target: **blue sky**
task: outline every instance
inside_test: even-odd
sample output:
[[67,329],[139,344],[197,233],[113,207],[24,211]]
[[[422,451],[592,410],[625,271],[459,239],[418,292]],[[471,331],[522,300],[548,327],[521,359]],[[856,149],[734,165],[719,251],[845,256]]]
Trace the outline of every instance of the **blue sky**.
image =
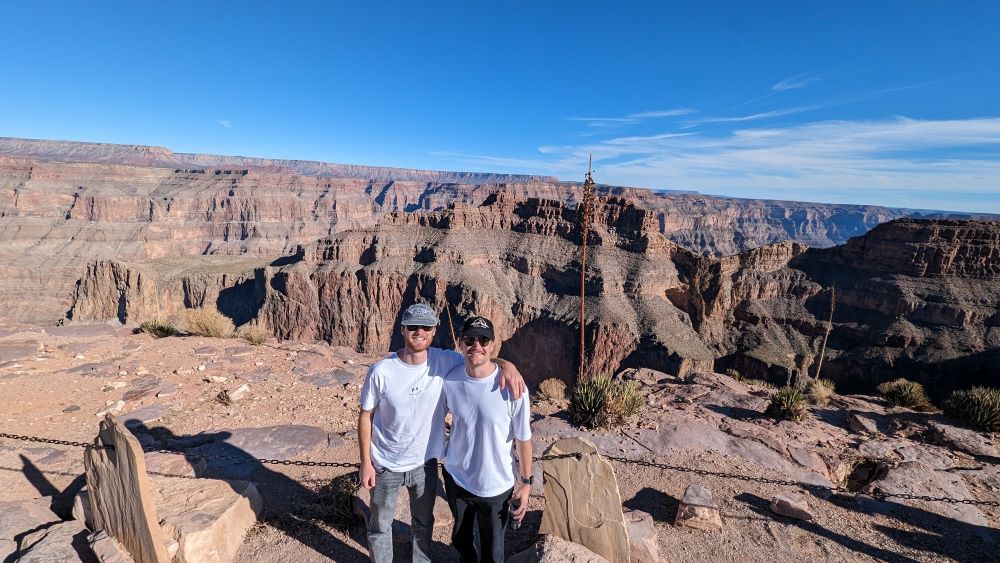
[[593,152],[598,182],[726,195],[1000,213],[1000,17],[1000,1],[683,2],[496,1],[428,2],[133,2],[8,2],[0,19],[0,77],[0,136],[164,145],[172,150],[434,169],[549,174],[568,180],[582,180],[588,154]]

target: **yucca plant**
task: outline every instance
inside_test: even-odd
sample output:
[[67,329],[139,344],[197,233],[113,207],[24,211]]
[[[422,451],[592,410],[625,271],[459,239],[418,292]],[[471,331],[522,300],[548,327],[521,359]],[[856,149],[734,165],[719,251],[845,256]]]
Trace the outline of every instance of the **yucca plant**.
[[771,398],[771,402],[765,412],[766,415],[779,420],[801,421],[807,418],[808,414],[806,398],[799,389],[787,386],[776,391]]
[[904,378],[895,379],[878,385],[877,390],[892,406],[909,408],[913,410],[924,411],[934,409],[922,385]]
[[639,383],[634,381],[626,382],[612,379],[606,376],[597,376],[577,385],[572,396],[570,407],[571,420],[577,425],[590,428],[609,428],[623,425],[628,418],[638,413],[645,405],[645,399],[641,392]]
[[989,432],[1000,432],[1000,389],[981,387],[974,387],[970,389],[954,391],[944,405],[944,410],[948,415],[958,419]]
[[835,391],[835,384],[831,381],[827,379],[814,379],[810,381],[807,390],[807,395],[810,402],[815,405],[824,406],[828,403]]

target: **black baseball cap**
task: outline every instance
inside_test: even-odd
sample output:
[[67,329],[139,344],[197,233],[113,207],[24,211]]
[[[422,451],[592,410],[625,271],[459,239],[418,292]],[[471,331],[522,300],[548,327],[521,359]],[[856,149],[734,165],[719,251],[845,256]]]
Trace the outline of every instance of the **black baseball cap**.
[[495,340],[493,323],[490,320],[480,316],[475,316],[466,320],[463,326],[462,333],[462,337],[469,337],[482,336]]

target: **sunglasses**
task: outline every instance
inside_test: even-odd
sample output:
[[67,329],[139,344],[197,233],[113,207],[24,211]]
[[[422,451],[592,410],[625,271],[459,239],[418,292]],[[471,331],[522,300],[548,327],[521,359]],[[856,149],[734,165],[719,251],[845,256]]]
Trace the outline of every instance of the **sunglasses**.
[[479,336],[477,337],[463,337],[462,340],[463,344],[467,347],[471,347],[477,342],[484,347],[491,342],[493,339],[483,336]]
[[436,328],[432,326],[412,325],[408,326],[404,326],[405,329],[411,332],[415,332],[419,330],[423,330],[425,332],[431,332]]

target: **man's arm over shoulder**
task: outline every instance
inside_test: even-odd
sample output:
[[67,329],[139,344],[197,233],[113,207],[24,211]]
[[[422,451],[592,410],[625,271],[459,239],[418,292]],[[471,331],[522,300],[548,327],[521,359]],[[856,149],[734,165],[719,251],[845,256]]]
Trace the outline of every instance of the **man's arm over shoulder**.
[[500,358],[496,358],[492,361],[498,365],[501,371],[500,384],[500,390],[509,389],[516,399],[520,399],[522,394],[526,394],[527,388],[522,375],[514,364],[506,360]]

